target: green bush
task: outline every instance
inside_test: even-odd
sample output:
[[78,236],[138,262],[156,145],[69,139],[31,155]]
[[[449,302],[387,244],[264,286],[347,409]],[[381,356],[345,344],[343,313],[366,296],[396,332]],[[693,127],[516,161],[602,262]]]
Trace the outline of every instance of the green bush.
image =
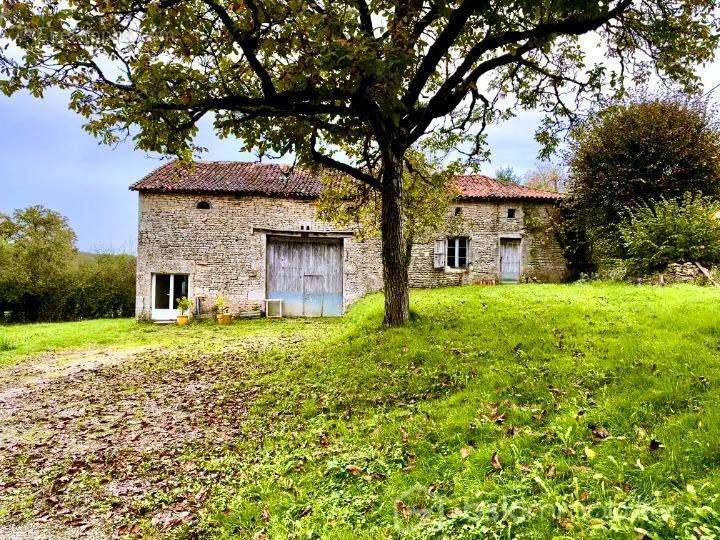
[[620,224],[621,238],[627,251],[632,268],[639,272],[648,272],[665,269],[668,264],[678,262],[697,262],[707,266],[720,263],[720,204],[712,199],[686,193],[681,200],[662,198],[657,202],[639,207],[630,213]]

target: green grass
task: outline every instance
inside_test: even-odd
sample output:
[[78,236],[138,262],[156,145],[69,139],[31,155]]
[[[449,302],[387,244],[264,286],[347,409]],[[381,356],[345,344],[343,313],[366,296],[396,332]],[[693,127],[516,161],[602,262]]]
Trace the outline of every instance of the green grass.
[[[37,342],[27,336],[46,325],[1,328],[18,347],[8,352],[14,356],[65,346],[191,343],[211,351],[258,332],[310,335],[313,339],[259,352],[247,368],[247,377],[216,388],[224,393],[251,389],[254,396],[242,436],[211,458],[199,448],[187,451],[186,459],[201,473],[217,478],[192,533],[221,538],[416,538],[715,538],[720,532],[720,289],[689,286],[657,287],[608,284],[580,284],[449,288],[413,292],[413,323],[402,329],[381,329],[382,299],[378,294],[362,300],[340,321],[241,322],[229,328],[200,325],[183,328],[156,328],[123,320],[49,325]],[[492,466],[495,452],[502,468]]]
[[[210,352],[254,333],[290,333],[302,330],[308,323],[304,320],[291,320],[275,321],[271,324],[263,320],[252,320],[224,327],[208,321],[183,327],[139,322],[134,319],[99,319],[73,322],[0,325],[0,366],[16,363],[27,357],[48,353],[60,353],[75,350],[98,348],[126,348],[147,346],[171,348],[184,347],[195,347],[204,352]],[[325,324],[337,324],[337,321],[326,321]]]
[[[418,291],[412,296],[416,319],[407,329],[380,330],[381,298],[368,298],[354,308],[344,325],[323,341],[269,354],[247,384],[264,388],[247,425],[247,435],[224,461],[205,464],[220,471],[241,468],[245,480],[217,487],[202,517],[202,533],[222,537],[249,537],[263,529],[269,537],[379,538],[588,537],[651,538],[714,536],[720,534],[720,468],[720,292],[688,286],[661,288],[593,284],[565,286],[473,287]],[[491,464],[495,451],[503,468],[497,471]],[[650,449],[653,438],[663,444],[659,450]]]

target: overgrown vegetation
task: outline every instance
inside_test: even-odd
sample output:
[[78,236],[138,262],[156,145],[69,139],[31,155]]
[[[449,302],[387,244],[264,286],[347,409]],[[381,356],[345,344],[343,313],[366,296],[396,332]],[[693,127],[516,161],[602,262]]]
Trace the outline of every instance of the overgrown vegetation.
[[621,237],[632,269],[640,274],[665,269],[668,264],[679,262],[694,262],[709,266],[720,263],[720,203],[711,199],[693,196],[688,193],[681,199],[665,199],[640,207],[620,224]]
[[66,219],[57,212],[38,206],[15,211],[11,217],[0,214],[0,321],[48,321],[108,317],[128,317],[134,313],[135,293],[135,256],[123,254],[91,254],[79,252],[75,245],[76,237]]
[[643,98],[608,107],[572,132],[569,156],[570,182],[570,196],[566,199],[560,236],[572,269],[576,274],[594,271],[605,259],[625,258],[627,254],[619,232],[619,225],[627,212],[662,199],[680,199],[686,194],[712,196],[720,196],[720,130],[713,110],[704,103],[680,95],[664,98]]
[[[417,315],[405,329],[382,329],[382,298],[374,295],[360,302],[344,320],[241,322],[226,328],[201,325],[163,330],[198,336],[205,344],[202,352],[181,342],[120,371],[86,373],[73,387],[94,389],[87,398],[58,384],[44,387],[37,397],[35,435],[13,449],[14,481],[0,478],[4,521],[40,513],[58,521],[107,515],[124,534],[215,537],[414,538],[540,538],[563,537],[614,538],[712,538],[720,535],[720,319],[718,290],[691,286],[657,287],[597,284],[451,288],[413,292]],[[131,438],[149,439],[139,426],[153,433],[169,428],[167,422],[142,424],[159,404],[174,405],[179,391],[188,392],[188,405],[178,405],[186,435],[162,438],[162,446],[142,454]],[[48,457],[47,448],[98,438],[102,447],[76,458]],[[230,340],[217,347],[225,331],[245,336],[243,354],[233,352]],[[108,454],[103,437],[126,437],[131,441]],[[117,407],[130,402],[134,421],[129,425]],[[55,425],[65,410],[77,415],[62,420],[62,434]],[[252,345],[270,337],[264,348]]]

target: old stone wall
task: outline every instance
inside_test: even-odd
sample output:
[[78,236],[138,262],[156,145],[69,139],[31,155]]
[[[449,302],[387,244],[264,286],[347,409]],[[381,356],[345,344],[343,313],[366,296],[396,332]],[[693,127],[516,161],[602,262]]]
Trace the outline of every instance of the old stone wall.
[[[139,223],[136,309],[139,316],[149,316],[151,304],[151,274],[156,273],[185,273],[190,275],[189,292],[191,297],[204,299],[201,303],[203,310],[210,310],[217,295],[226,296],[231,313],[251,308],[265,298],[265,249],[267,232],[258,229],[328,231],[336,229],[329,224],[317,220],[314,203],[308,201],[254,197],[237,197],[231,196],[141,193],[139,204]],[[346,237],[344,253],[344,298],[346,306],[370,291],[379,290],[382,285],[382,271],[378,240],[360,243]],[[208,201],[211,207],[205,210],[196,208],[199,201]]]
[[[433,287],[498,281],[498,275],[501,238],[519,239],[521,254],[521,280],[549,282],[560,281],[565,278],[565,263],[561,248],[548,229],[549,213],[554,206],[544,203],[501,202],[463,202],[451,206],[446,220],[448,228],[439,238],[446,236],[464,236],[469,238],[469,263],[467,269],[434,268],[433,256],[435,241],[413,245],[410,279],[413,287]],[[507,216],[510,209],[515,210],[513,219]],[[525,223],[532,218],[532,228]]]
[[[189,296],[201,299],[202,310],[209,310],[218,294],[228,298],[231,313],[251,309],[265,298],[266,236],[274,230],[322,232],[340,232],[336,226],[318,220],[314,203],[309,201],[249,196],[140,193],[139,201],[139,221],[136,310],[139,316],[149,317],[151,304],[151,274],[156,273],[181,273],[189,275]],[[497,279],[500,237],[507,236],[520,238],[524,275],[538,274],[543,280],[559,278],[564,268],[561,252],[553,241],[541,243],[523,227],[523,204],[461,203],[452,207],[448,219],[448,234],[470,237],[470,266],[462,270],[433,268],[434,242],[414,246],[410,274],[412,287],[425,287],[468,283]],[[382,269],[379,238],[360,241],[350,235],[344,239],[343,285],[345,308],[368,292],[380,290],[382,286]],[[200,201],[210,202],[210,209],[195,208]],[[507,218],[507,208],[516,208],[516,218]],[[546,206],[533,205],[543,212]]]

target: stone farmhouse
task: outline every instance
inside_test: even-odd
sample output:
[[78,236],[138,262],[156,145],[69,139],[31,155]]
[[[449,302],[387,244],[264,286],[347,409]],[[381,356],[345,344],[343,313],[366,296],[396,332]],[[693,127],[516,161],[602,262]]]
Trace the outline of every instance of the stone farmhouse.
[[[382,269],[379,237],[362,239],[354,232],[317,219],[316,202],[323,186],[320,180],[305,171],[283,165],[235,162],[199,162],[189,169],[172,162],[158,168],[129,188],[139,192],[139,222],[137,272],[137,316],[157,320],[171,320],[178,314],[176,301],[187,295],[201,312],[210,311],[218,294],[227,298],[231,314],[265,307],[265,299],[282,299],[284,316],[337,316],[364,294],[382,289]],[[430,287],[477,283],[511,283],[523,280],[556,281],[563,279],[565,266],[561,250],[547,230],[548,215],[561,198],[561,194],[498,182],[480,174],[456,177],[459,195],[449,210],[447,230],[427,244],[413,245],[410,269],[411,287]]]

